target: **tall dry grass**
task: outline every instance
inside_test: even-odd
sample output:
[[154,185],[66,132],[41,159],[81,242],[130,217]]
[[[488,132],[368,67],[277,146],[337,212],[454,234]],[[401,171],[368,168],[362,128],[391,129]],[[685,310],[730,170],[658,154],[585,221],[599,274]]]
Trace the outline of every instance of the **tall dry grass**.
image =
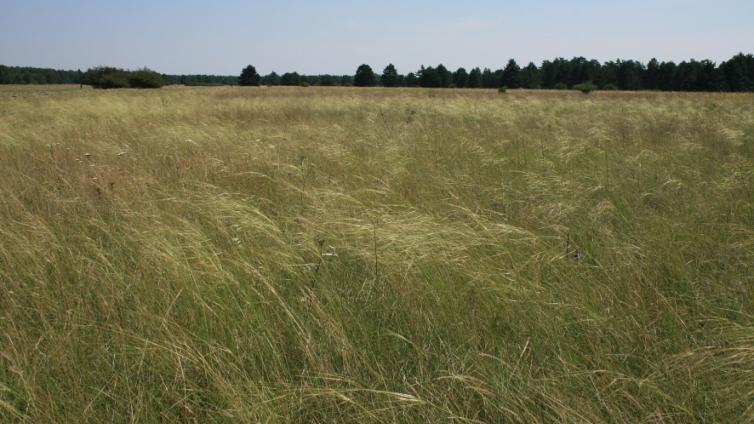
[[751,422],[754,418],[754,101],[753,95],[512,92],[446,90],[310,88],[170,88],[157,91],[68,90],[0,89],[0,421],[7,422],[624,422]]

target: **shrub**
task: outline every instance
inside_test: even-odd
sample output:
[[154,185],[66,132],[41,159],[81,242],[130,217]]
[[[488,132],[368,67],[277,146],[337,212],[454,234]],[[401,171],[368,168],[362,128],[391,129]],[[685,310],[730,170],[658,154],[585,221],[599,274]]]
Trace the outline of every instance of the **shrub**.
[[145,68],[130,73],[128,80],[130,88],[160,88],[163,84],[162,78],[160,74],[154,71]]
[[561,82],[559,83],[557,83],[554,87],[554,89],[559,90],[567,90],[568,88],[569,87],[565,84]]
[[573,88],[580,91],[584,94],[588,94],[592,91],[596,89],[596,88],[592,82],[588,81],[580,84],[575,85]]
[[84,77],[84,83],[96,88],[106,89],[131,87],[136,88],[158,88],[163,85],[162,76],[158,73],[146,68],[134,71],[127,71],[122,69],[111,67],[96,67],[88,70]]
[[299,84],[299,86],[304,87],[309,87],[310,85],[310,83],[305,81]]
[[129,83],[127,70],[111,67],[98,67],[88,70],[85,76],[85,83],[95,88],[107,89],[114,88],[121,88],[128,87]]
[[610,83],[608,83],[602,87],[602,90],[606,90],[611,91],[617,90],[617,88],[614,84]]
[[501,93],[506,93],[507,91],[507,87],[505,86],[501,86],[503,87],[498,88],[498,92]]

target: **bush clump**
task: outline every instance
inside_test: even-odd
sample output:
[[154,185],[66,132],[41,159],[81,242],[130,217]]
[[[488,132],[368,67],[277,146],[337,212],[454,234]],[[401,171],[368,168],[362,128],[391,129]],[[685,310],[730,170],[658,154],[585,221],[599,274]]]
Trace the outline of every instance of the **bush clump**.
[[84,83],[93,87],[102,89],[123,88],[158,88],[163,85],[162,76],[158,73],[146,68],[134,71],[128,71],[123,69],[111,67],[98,67],[87,70],[84,79]]
[[575,85],[573,88],[580,91],[584,94],[588,94],[595,90],[596,90],[596,86],[591,82],[590,81]]
[[560,82],[561,83],[557,83],[554,87],[554,89],[559,90],[567,90],[569,86],[564,83]]
[[91,85],[92,87],[105,89],[116,88],[121,88],[128,87],[129,83],[128,78],[128,72],[122,69],[111,67],[98,67],[87,70],[84,80],[85,84]]
[[503,86],[499,88],[498,87],[498,92],[501,93],[506,93],[507,91],[507,86]]
[[146,68],[129,73],[129,86],[133,88],[160,88],[163,84],[161,74]]
[[617,90],[617,88],[614,84],[610,83],[608,83],[602,87],[602,90],[613,91]]

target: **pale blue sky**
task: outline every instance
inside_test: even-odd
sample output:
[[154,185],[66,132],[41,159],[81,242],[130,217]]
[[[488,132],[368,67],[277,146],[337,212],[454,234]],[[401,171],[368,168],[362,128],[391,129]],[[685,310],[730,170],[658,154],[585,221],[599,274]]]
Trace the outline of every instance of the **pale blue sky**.
[[101,64],[130,68],[146,66],[165,73],[198,73],[237,74],[243,65],[253,63],[260,72],[351,73],[363,62],[380,71],[390,61],[403,73],[416,70],[420,64],[442,63],[451,68],[477,66],[499,68],[511,57],[522,63],[558,57],[584,56],[604,60],[619,58],[675,60],[708,58],[719,62],[739,52],[754,53],[754,0],[644,0],[622,1],[572,0],[451,1],[341,0],[322,2],[298,0],[256,1],[136,0],[124,1],[60,0],[0,0],[0,64],[82,69]]

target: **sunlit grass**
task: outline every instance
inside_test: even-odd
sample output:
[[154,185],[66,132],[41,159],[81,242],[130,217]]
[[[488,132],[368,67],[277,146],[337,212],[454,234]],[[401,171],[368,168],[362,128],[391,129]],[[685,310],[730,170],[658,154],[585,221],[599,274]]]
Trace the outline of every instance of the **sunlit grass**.
[[754,95],[542,92],[534,91],[307,88],[169,88],[153,91],[92,91],[75,87],[55,90],[3,88],[0,97],[0,421],[55,422],[168,421],[291,422],[750,422],[754,415]]

